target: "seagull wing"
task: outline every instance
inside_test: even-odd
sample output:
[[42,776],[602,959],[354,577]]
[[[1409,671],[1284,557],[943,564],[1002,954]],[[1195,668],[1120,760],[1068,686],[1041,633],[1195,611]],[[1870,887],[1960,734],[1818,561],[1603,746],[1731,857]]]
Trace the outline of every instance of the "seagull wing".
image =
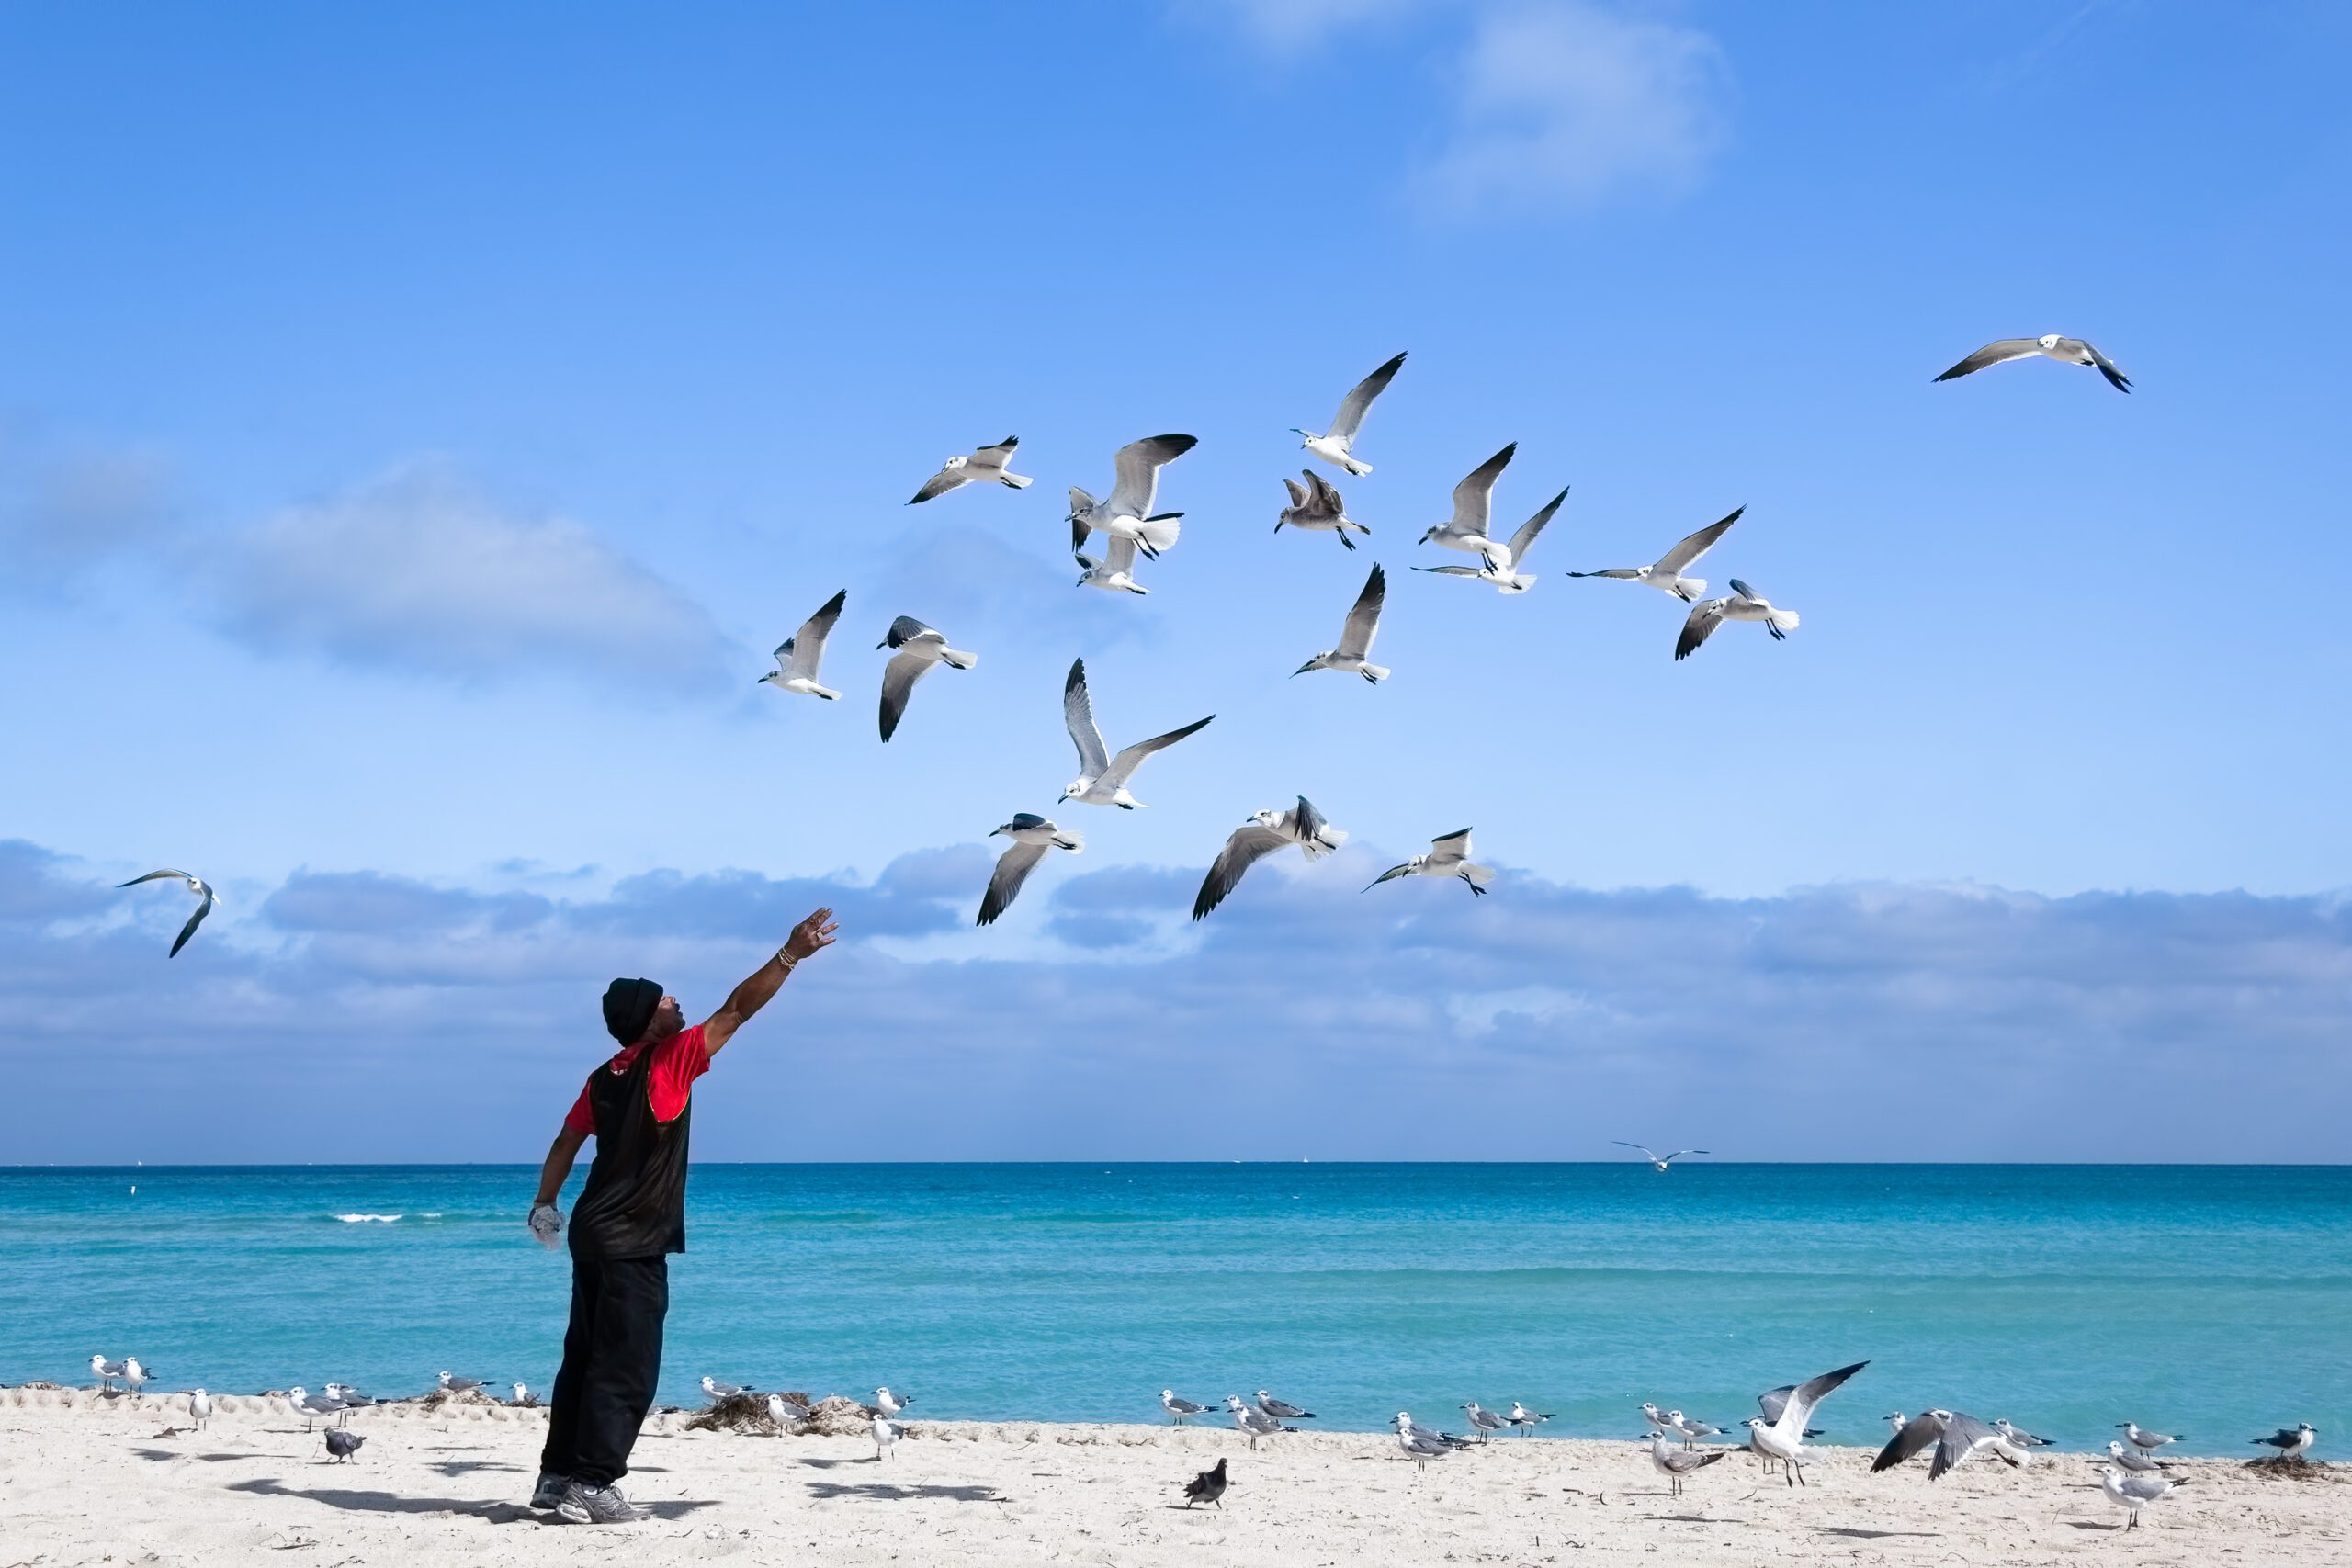
[[1344,503],[1337,488],[1322,476],[1311,470],[1302,470],[1313,493],[1316,508],[1318,513],[1336,517],[1344,513]]
[[1934,378],[1939,382],[1953,379],[1994,365],[2041,352],[2038,340],[2033,338],[2012,338],[1989,343]]
[[818,674],[826,639],[839,618],[844,606],[846,593],[845,590],[838,592],[804,623],[788,644],[792,651],[785,672],[788,678],[815,679]]
[[882,646],[898,649],[915,639],[926,637],[944,643],[944,637],[935,630],[913,617],[902,615],[895,618],[888,630]]
[[1704,1155],[1712,1152],[1702,1149],[1680,1149],[1672,1152],[1664,1156],[1665,1160],[1670,1162],[1686,1155]]
[[1385,581],[1383,567],[1374,563],[1365,583],[1346,618],[1337,652],[1362,660],[1369,655],[1385,603]]
[[1001,442],[992,446],[979,447],[972,454],[973,459],[1001,467],[1009,463],[1019,445],[1019,437],[1009,436]]
[[1201,885],[1193,908],[1193,919],[1199,920],[1218,907],[1250,866],[1262,857],[1294,841],[1288,834],[1253,821],[1232,832]]
[[1417,567],[1412,570],[1429,573],[1445,575],[1454,575],[1476,578],[1487,576],[1486,569],[1450,565],[1435,567]]
[[167,956],[175,956],[187,942],[214,907],[214,900],[209,894],[199,904],[179,932]]
[[[1940,1419],[1923,1413],[1907,1422],[1881,1450],[1870,1467],[1874,1474],[1905,1463],[1943,1436],[1944,1425]],[[1777,1420],[1767,1404],[1767,1418]]]
[[1522,563],[1526,554],[1565,501],[1568,489],[1565,487],[1545,506],[1521,525],[1510,539],[1509,547],[1514,567]]
[[1373,401],[1385,390],[1400,368],[1408,355],[1400,352],[1381,366],[1357,384],[1344,398],[1327,434],[1331,439],[1344,443],[1351,442]]
[[983,899],[976,923],[983,926],[994,923],[1010,905],[1031,873],[1048,852],[1047,845],[1015,842],[999,858]]
[[879,712],[880,739],[885,742],[890,740],[903,715],[913,686],[938,661],[913,651],[902,651],[888,661],[883,678]]
[[1066,680],[1064,703],[1066,725],[1079,753],[1081,778],[1100,778],[1109,765],[1106,748],[1091,712],[1082,659],[1074,661]]
[[1983,1421],[1963,1413],[1955,1412],[1944,1427],[1929,1472],[1929,1479],[1933,1481],[1988,1448],[1997,1449],[2005,1440],[1999,1432]]
[[1132,576],[1136,564],[1139,541],[1132,536],[1110,536],[1105,553],[1105,568],[1109,572]]
[[1472,854],[1471,841],[1472,829],[1465,828],[1432,840],[1432,853],[1438,856],[1457,856],[1466,861]]
[[[1769,1421],[1776,1420],[1779,1414],[1779,1404],[1775,1402],[1782,1400],[1789,1390],[1784,1389],[1774,1391],[1759,1397],[1759,1402],[1763,1406],[1765,1417]],[[1634,1148],[1655,1163],[1657,1157],[1647,1146],[1622,1140],[1611,1140],[1619,1145]]]
[[2132,383],[2110,360],[2093,345],[2085,341],[2084,347],[2091,356],[2093,363],[2110,384],[2120,390],[2128,393],[2132,390]]
[[1456,530],[1483,534],[1487,532],[1490,513],[1491,491],[1499,475],[1515,455],[1516,443],[1505,446],[1459,482],[1453,492],[1453,525]]
[[1787,1404],[1773,1425],[1782,1437],[1791,1438],[1800,1436],[1819,1402],[1867,1365],[1866,1361],[1852,1364],[1815,1377],[1794,1386],[1790,1392]]
[[1124,784],[1131,777],[1143,760],[1193,734],[1212,721],[1213,715],[1171,731],[1125,747],[1115,755],[1100,777],[1103,784],[1114,789]]
[[1139,519],[1150,515],[1156,496],[1158,471],[1161,467],[1193,448],[1197,439],[1190,434],[1163,434],[1135,441],[1119,449],[1114,457],[1115,484],[1103,511],[1110,515],[1129,515]]
[[1308,491],[1297,482],[1285,477],[1283,481],[1286,487],[1290,496],[1292,509],[1303,508],[1306,504],[1308,498]]
[[175,878],[185,882],[197,880],[183,871],[166,868],[152,872],[118,886],[119,888],[125,888],[157,879]]
[[1688,657],[1702,645],[1722,620],[1722,600],[1706,600],[1694,604],[1678,638],[1673,658],[1679,661]]
[[907,504],[913,504],[927,502],[972,481],[968,474],[963,468],[944,468],[926,480]]
[[1662,572],[1679,573],[1706,553],[1744,513],[1743,506],[1723,519],[1688,536],[1674,546],[1657,562],[1654,570]]

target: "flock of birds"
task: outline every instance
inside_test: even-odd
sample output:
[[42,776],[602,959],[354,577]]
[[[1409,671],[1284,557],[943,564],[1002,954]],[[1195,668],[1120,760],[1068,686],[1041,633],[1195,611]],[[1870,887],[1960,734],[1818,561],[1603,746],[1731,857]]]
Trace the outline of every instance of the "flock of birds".
[[[1194,435],[1168,433],[1131,442],[1114,454],[1114,487],[1103,500],[1072,485],[1067,517],[1079,586],[1140,595],[1151,592],[1137,581],[1138,561],[1155,561],[1179,543],[1183,512],[1158,510],[1161,470],[1198,445]],[[1476,467],[1453,488],[1449,518],[1425,530],[1419,542],[1476,558],[1476,563],[1415,567],[1415,570],[1484,582],[1509,595],[1527,592],[1536,580],[1521,570],[1568,493],[1565,486],[1504,540],[1491,531],[1494,488],[1517,451],[1512,442]],[[1743,516],[1744,507],[1687,536],[1649,564],[1570,572],[1566,575],[1644,583],[1690,605],[1673,649],[1676,660],[1689,658],[1725,622],[1756,623],[1780,641],[1801,621],[1735,577],[1728,594],[1707,598],[1707,580],[1688,573]],[[1095,722],[1082,660],[1073,663],[1064,684],[1063,716],[1080,759],[1080,773],[1063,792],[1060,803],[1136,808],[1129,783],[1146,759],[1206,727],[1209,716],[1109,753]],[[1229,836],[1203,881],[1192,910],[1196,921],[1216,908],[1255,863],[1293,845],[1315,862],[1347,840],[1302,795],[1291,807],[1256,811]],[[899,729],[916,685],[935,667],[972,670],[978,655],[951,647],[944,633],[908,615],[896,616],[877,648],[890,651],[880,680],[879,734],[887,744]],[[993,924],[1049,852],[1081,852],[1084,837],[1043,815],[1022,811],[990,832],[1009,839],[983,895],[976,923]],[[1405,366],[1400,352],[1352,387],[1324,432],[1293,427],[1307,455],[1354,479],[1373,471],[1354,449],[1370,409]],[[834,701],[843,694],[821,682],[826,648],[845,608],[846,590],[835,593],[774,651],[775,668],[758,680],[786,694]],[[1370,660],[1387,592],[1385,570],[1375,563],[1344,619],[1336,647],[1313,655],[1294,674],[1340,671],[1378,684],[1391,671]],[[1990,342],[1935,378],[1945,381],[2030,355],[2097,369],[2120,391],[2132,384],[2103,354],[2084,340],[2052,335]],[[1351,518],[1332,481],[1309,468],[1285,485],[1289,498],[1273,526],[1333,534],[1348,551],[1371,529]],[[947,459],[907,502],[922,504],[974,484],[1023,490],[1035,481],[1011,470],[1020,441],[1012,437]],[[1472,861],[1468,829],[1436,837],[1430,851],[1391,869],[1369,886],[1415,874],[1459,880],[1482,896],[1495,872]],[[199,903],[170,950],[175,956],[219,900],[211,886],[187,872],[164,868],[120,886],[176,878]]]

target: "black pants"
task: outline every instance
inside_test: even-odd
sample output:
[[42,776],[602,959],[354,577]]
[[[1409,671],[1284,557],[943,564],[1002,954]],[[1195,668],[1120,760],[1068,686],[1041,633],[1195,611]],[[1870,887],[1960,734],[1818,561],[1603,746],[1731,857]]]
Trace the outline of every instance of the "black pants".
[[608,1486],[627,1473],[628,1457],[652,1404],[659,1376],[668,1296],[666,1257],[596,1260],[575,1258],[573,1292],[561,1366],[553,1386],[548,1435],[542,1457],[542,1471],[596,1486]]

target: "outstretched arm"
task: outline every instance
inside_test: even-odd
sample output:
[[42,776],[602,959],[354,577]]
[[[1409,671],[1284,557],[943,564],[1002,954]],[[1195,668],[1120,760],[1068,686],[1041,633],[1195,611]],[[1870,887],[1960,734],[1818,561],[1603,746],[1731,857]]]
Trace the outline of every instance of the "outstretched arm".
[[831,920],[832,910],[821,907],[795,927],[784,946],[754,973],[741,983],[703,1027],[706,1056],[715,1056],[741,1024],[766,1004],[775,994],[797,963],[834,942],[837,927]]
[[534,1207],[553,1205],[573,1166],[576,1156],[587,1135],[567,1124],[560,1128],[551,1145],[543,1166],[540,1182]]

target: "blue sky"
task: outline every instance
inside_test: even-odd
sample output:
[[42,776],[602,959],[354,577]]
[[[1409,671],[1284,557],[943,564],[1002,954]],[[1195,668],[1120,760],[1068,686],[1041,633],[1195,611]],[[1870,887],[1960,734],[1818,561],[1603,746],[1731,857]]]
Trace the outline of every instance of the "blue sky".
[[[1,18],[0,342],[0,985],[18,1078],[96,1111],[11,1137],[20,1159],[529,1157],[595,1044],[594,991],[611,973],[651,972],[704,1006],[814,898],[841,903],[854,941],[803,977],[701,1120],[709,1156],[1589,1156],[1620,1134],[1770,1157],[2344,1157],[2350,1152],[2343,626],[2342,275],[2352,129],[2333,81],[2352,22],[2327,5],[1894,7],[1199,0],[1195,4],[909,9],[481,6],[373,17],[307,6],[16,8]],[[1057,685],[1081,653],[1113,743],[1217,714],[1142,774],[1138,814],[1067,807],[1089,851],[1044,869],[1002,926],[971,931],[991,825],[1050,803],[1072,771]],[[1169,428],[1200,435],[1162,491],[1187,530],[1135,601],[1072,588],[1060,494],[1106,486],[1116,445]],[[1520,599],[1402,571],[1456,478],[1508,439],[1507,522],[1572,485]],[[1707,563],[1804,614],[1785,645],[1736,626],[1680,666],[1663,595],[1562,572],[1635,561],[1739,504],[1748,513]],[[1270,533],[1301,425],[1397,349],[1412,357],[1363,438],[1376,472],[1342,487],[1374,549]],[[1190,886],[1233,823],[1303,791],[1357,840],[1332,866],[1261,871],[1204,933],[1183,928]],[[898,740],[875,742],[873,640],[901,612],[938,624],[982,662],[925,684]],[[1370,558],[1391,567],[1383,686],[1287,672],[1329,640]],[[768,648],[846,586],[831,706],[753,690]],[[1935,387],[1928,378],[1985,339],[2054,330],[2098,342],[2140,389],[2040,362]],[[1469,822],[1507,878],[1482,905],[1434,883],[1354,890],[1431,835]],[[943,457],[1012,432],[1036,487],[899,504]],[[109,885],[164,863],[204,871],[229,900],[189,953],[163,963],[180,902]],[[322,1100],[382,1107],[384,1130],[321,1136],[300,1122]]]

